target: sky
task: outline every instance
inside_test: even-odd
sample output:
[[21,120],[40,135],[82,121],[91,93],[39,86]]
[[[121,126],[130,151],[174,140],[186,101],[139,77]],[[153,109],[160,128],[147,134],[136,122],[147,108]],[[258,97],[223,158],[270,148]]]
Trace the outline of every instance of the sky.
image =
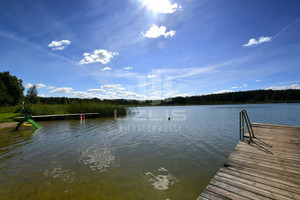
[[143,100],[148,99],[162,99],[178,96],[187,96],[261,89],[300,89],[300,0],[226,0],[220,1],[200,0],[60,0],[10,0],[0,2],[0,72],[7,71],[21,79],[26,90],[36,84],[40,97],[66,97],[112,99],[118,98]]

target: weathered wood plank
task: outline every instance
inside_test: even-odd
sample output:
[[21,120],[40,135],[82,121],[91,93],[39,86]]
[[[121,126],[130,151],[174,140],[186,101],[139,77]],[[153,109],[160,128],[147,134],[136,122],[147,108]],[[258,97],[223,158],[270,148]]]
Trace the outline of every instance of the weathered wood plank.
[[267,185],[287,191],[300,195],[300,184],[298,188],[287,183],[288,184],[285,183],[280,179],[275,178],[271,177],[262,176],[259,174],[255,173],[251,173],[243,171],[243,172],[237,170],[225,168],[222,168],[218,171],[227,175],[231,175],[237,177],[241,178],[239,179],[244,179],[253,181]]
[[220,195],[207,190],[204,191],[203,191],[200,197],[208,199],[224,200],[226,200],[231,199]]
[[[226,187],[223,186],[219,187],[212,184],[210,184],[206,187],[206,191],[207,190],[220,195],[220,196],[224,196],[230,199],[237,199],[244,200],[248,200],[251,198],[247,198],[246,196],[239,195],[239,191],[236,191],[234,192],[226,190]],[[232,189],[234,189],[233,186]]]
[[[227,193],[229,192],[238,196],[232,199],[239,199],[245,197],[256,200],[258,199],[265,200],[270,199],[270,198],[260,195],[256,193],[250,192],[252,191],[244,190],[247,188],[242,188],[235,186],[237,185],[232,185],[225,182],[219,180],[217,176],[215,176],[211,181],[210,185],[212,185],[223,189],[227,191]],[[225,194],[224,196],[226,196]]]
[[244,163],[247,165],[256,166],[260,166],[268,168],[276,169],[277,170],[281,170],[293,173],[299,175],[299,179],[300,177],[300,168],[299,168],[296,166],[289,166],[285,163],[277,163],[272,160],[267,159],[267,158],[264,160],[259,159],[254,156],[250,159],[247,157],[238,156],[233,154],[231,154],[228,160],[232,162],[243,163]]
[[259,150],[258,150],[254,148],[247,148],[239,146],[235,146],[237,147],[233,150],[235,151],[235,150],[239,152],[248,154],[249,151],[252,151],[252,153],[258,156],[266,157],[267,156],[274,158],[283,159],[289,161],[289,160],[291,161],[300,162],[300,156],[298,156],[298,154],[293,155],[286,153],[277,153],[273,151],[272,154],[270,154],[266,152]]
[[299,170],[287,167],[284,165],[278,165],[271,163],[259,161],[260,162],[253,160],[242,160],[233,156],[230,156],[226,163],[234,165],[237,164],[243,166],[250,166],[248,167],[264,170],[268,170],[272,171],[276,173],[288,174],[290,176],[294,176],[299,178],[300,180],[300,172]]
[[295,178],[280,174],[271,172],[266,170],[262,170],[253,168],[250,168],[238,166],[231,166],[227,168],[229,169],[236,170],[240,171],[244,173],[255,174],[256,176],[260,176],[266,178],[272,179],[276,179],[280,182],[284,184],[298,188],[299,188],[300,184],[300,180]]
[[267,157],[266,156],[265,154],[255,154],[257,155],[250,154],[250,155],[245,151],[235,149],[232,153],[231,155],[237,156],[238,157],[242,157],[246,159],[251,159],[264,160],[268,159],[269,162],[273,162],[279,164],[284,164],[289,166],[293,166],[297,168],[300,166],[300,160],[298,160],[288,159],[284,157],[274,156],[271,155]]
[[250,186],[251,187],[250,189],[255,192],[271,198],[282,199],[288,198],[291,199],[300,199],[300,195],[284,190],[286,189],[282,189],[279,187],[275,187],[276,184],[272,183],[271,185],[266,184],[266,182],[262,182],[256,179],[252,179],[251,177],[238,176],[218,171],[217,175],[218,177],[230,180],[236,184],[241,185],[245,185],[248,191]]
[[239,142],[229,157],[224,165],[209,183],[199,198],[208,199],[222,199],[226,198],[233,199],[278,199],[283,200],[296,199],[300,199],[300,127],[283,125],[264,124],[254,123],[253,128],[255,138],[253,143]]
[[[225,183],[231,186],[234,186],[243,190],[244,194],[246,191],[252,194],[247,194],[249,195],[248,197],[258,198],[261,199],[264,197],[272,199],[288,200],[292,200],[291,198],[283,196],[279,194],[276,194],[267,190],[266,191],[266,187],[261,188],[256,186],[253,186],[253,184],[251,184],[251,181],[243,180],[245,181],[239,181],[239,179],[235,179],[233,180],[229,178],[224,177],[217,175],[214,178],[214,180],[220,182]],[[259,195],[263,197],[259,197],[256,195]],[[263,186],[262,184],[259,186]]]

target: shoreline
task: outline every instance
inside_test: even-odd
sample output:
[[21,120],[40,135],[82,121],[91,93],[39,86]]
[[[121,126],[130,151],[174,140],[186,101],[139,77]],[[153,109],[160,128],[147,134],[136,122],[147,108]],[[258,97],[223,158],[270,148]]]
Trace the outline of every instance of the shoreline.
[[18,122],[2,122],[4,123],[0,123],[0,129],[11,128],[13,128],[17,126]]

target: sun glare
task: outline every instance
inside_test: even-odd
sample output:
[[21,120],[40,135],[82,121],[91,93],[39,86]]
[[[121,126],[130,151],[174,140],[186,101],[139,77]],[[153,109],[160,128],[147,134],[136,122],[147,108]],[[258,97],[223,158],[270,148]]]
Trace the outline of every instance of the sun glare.
[[176,10],[180,8],[180,5],[176,3],[172,4],[171,4],[169,0],[142,0],[143,4],[149,9],[153,11],[155,13],[172,13],[176,11]]

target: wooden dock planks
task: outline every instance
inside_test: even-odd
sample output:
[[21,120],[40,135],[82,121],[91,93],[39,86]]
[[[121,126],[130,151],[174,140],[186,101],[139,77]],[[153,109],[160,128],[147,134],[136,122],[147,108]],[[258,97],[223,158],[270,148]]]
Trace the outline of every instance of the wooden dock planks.
[[224,164],[210,182],[199,197],[198,200],[217,199],[276,199],[283,200],[300,199],[300,127],[292,126],[268,124],[252,123],[253,130],[255,135],[254,142],[249,144],[245,142],[240,141],[237,145]]

